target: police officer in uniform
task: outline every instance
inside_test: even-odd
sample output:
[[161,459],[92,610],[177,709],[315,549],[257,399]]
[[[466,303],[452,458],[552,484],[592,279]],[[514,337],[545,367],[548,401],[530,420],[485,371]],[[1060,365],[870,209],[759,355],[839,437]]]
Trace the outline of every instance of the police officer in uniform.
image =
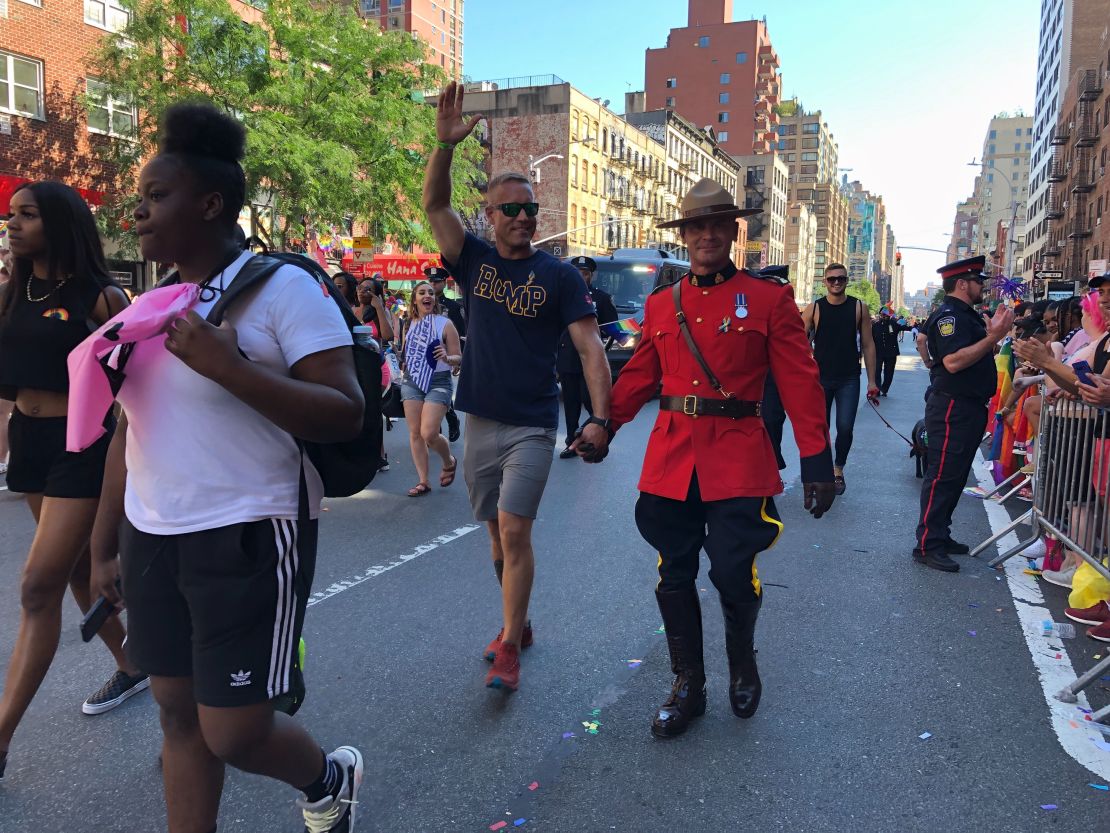
[[932,357],[931,390],[926,403],[925,426],[929,438],[927,464],[920,500],[920,515],[913,552],[914,559],[934,569],[956,573],[960,566],[948,556],[968,553],[969,547],[950,539],[951,517],[966,483],[987,423],[987,404],[996,391],[997,377],[993,348],[1009,333],[1013,320],[1013,310],[1001,304],[988,324],[974,307],[982,301],[985,277],[982,273],[986,258],[979,256],[946,265],[939,270],[946,297],[925,325],[928,354]]
[[[776,460],[777,466],[780,471],[786,468],[786,462],[782,455],[781,446],[786,414],[777,388],[773,376],[769,374],[766,381],[761,411],[764,422],[767,428]],[[779,281],[789,281],[789,265],[770,265],[761,269],[759,274],[766,277],[770,277]]]
[[[570,459],[578,455],[569,448],[577,435],[583,405],[589,415],[594,415],[579,354],[572,341],[568,331],[564,331],[561,336],[558,349],[556,368],[559,376],[562,393],[567,431],[565,448],[559,455],[560,459]],[[587,256],[576,256],[569,261],[581,274],[595,306],[599,325],[616,321],[618,316],[610,294],[593,286],[592,281],[597,269],[596,261]]]
[[[443,312],[456,328],[461,342],[465,347],[466,323],[462,305],[457,301],[446,296],[444,292],[447,280],[450,274],[447,269],[437,266],[428,266],[423,269],[424,275],[432,286]],[[445,415],[448,428],[447,436],[450,442],[456,442],[461,434],[461,427],[459,418],[451,402]]]
[[659,553],[659,582],[655,593],[664,624],[674,678],[671,694],[652,720],[652,731],[658,738],[679,735],[706,707],[700,601],[696,583],[701,549],[706,549],[711,565],[709,577],[722,598],[730,675],[729,698],[733,712],[742,719],[754,715],[762,692],[755,659],[754,632],[763,594],[754,558],[774,544],[783,527],[772,499],[783,487],[759,404],[769,372],[774,375],[800,451],[805,506],[817,518],[830,509],[834,496],[832,459],[819,374],[788,281],[780,277],[737,270],[730,257],[739,230],[735,219],[758,212],[737,207],[731,194],[711,179],[702,179],[683,198],[680,217],[659,227],[677,227],[691,257],[691,272],[673,284],[660,288],[647,299],[641,342],[613,388],[612,430],[630,421],[662,385],[660,411],[645,454],[635,518],[641,534]]

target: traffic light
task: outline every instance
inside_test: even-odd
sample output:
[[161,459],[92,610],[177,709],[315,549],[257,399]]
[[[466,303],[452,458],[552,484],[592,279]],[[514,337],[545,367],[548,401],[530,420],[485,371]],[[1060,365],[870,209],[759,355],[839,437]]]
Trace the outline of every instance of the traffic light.
[[896,251],[895,256],[895,265],[900,267],[902,259],[902,255],[900,251]]

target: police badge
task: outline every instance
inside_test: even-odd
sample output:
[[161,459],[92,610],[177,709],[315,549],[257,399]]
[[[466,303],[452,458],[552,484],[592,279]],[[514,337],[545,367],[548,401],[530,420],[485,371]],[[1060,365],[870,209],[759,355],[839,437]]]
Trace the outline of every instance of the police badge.
[[947,316],[938,320],[938,329],[941,336],[947,337],[953,335],[955,331],[955,316]]

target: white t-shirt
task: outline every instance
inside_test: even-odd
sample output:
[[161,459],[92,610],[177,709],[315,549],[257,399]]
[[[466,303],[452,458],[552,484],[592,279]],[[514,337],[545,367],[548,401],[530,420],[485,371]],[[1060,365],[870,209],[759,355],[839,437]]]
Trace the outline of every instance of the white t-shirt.
[[[298,515],[300,456],[293,437],[210,379],[196,373],[165,348],[163,338],[137,343],[132,359],[143,351],[143,361],[131,361],[118,399],[127,417],[125,515],[141,531],[162,535],[186,533],[271,518],[295,519]],[[319,284],[299,267],[284,265],[257,289],[232,303],[225,318],[237,331],[239,348],[251,360],[288,377],[291,365],[311,354],[352,344],[352,337],[333,299],[324,295]],[[321,479],[306,457],[305,468],[311,517],[317,517],[322,493]],[[245,252],[209,285],[228,287],[252,253]],[[206,318],[216,298],[196,304],[196,314]]]

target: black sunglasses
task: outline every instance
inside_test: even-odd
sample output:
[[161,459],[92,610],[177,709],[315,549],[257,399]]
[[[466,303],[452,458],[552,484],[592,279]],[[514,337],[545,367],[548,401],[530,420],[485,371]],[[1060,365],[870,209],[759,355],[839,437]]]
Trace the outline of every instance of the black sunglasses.
[[538,213],[540,205],[536,202],[530,202],[528,203],[504,203],[496,206],[502,213],[509,217],[517,217],[520,213],[522,209],[527,217],[535,217]]
[[845,276],[836,275],[838,276],[828,276],[825,278],[826,282],[831,283],[847,283],[849,277]]

